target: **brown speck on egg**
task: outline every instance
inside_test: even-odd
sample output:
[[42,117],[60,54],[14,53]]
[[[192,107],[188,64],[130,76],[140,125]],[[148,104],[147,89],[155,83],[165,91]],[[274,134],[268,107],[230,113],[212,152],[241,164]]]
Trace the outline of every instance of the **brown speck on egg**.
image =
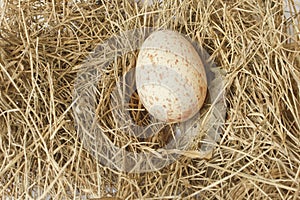
[[153,55],[149,53],[148,52],[148,56],[151,62],[153,62]]
[[163,79],[163,75],[160,73],[159,75],[160,79]]

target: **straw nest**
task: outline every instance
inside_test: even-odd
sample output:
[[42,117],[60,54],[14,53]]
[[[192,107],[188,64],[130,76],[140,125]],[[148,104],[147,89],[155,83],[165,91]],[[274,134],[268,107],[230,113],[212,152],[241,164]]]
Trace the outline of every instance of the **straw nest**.
[[[300,93],[300,54],[299,21],[299,12],[288,19],[283,16],[283,5],[281,1],[261,0],[233,1],[211,0],[202,1],[190,0],[174,0],[159,2],[147,5],[140,2],[115,0],[107,1],[2,1],[0,16],[0,197],[10,199],[95,199],[105,197],[115,197],[121,199],[298,199],[300,195]],[[107,167],[84,144],[74,114],[74,90],[76,79],[95,48],[116,34],[146,27],[175,30],[187,36],[204,48],[211,56],[217,67],[225,71],[226,118],[220,140],[211,155],[204,158],[197,154],[197,145],[190,145],[190,154],[183,154],[172,163],[158,170],[140,173],[130,173]],[[116,124],[110,112],[109,97],[118,76],[134,66],[138,50],[117,58],[108,67],[96,88],[98,93],[96,111],[99,126],[106,131],[106,137],[119,147],[134,141],[125,147],[132,152],[150,151],[164,145],[169,140],[158,134],[149,141],[142,141],[114,128]],[[132,95],[130,104],[134,108],[139,105],[138,96]],[[172,127],[165,126],[163,131],[169,133],[168,137],[172,137]],[[137,113],[132,110],[131,117],[136,120]],[[147,119],[147,113],[138,113]],[[145,123],[138,119],[135,123]],[[289,0],[292,10],[294,4]]]

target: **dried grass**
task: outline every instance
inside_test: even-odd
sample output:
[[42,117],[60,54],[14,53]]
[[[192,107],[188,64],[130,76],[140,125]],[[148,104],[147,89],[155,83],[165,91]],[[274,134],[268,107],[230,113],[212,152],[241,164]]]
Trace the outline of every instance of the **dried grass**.
[[[300,193],[300,77],[300,43],[299,28],[299,13],[288,19],[283,18],[283,6],[281,1],[261,0],[257,1],[251,0],[234,1],[210,0],[203,1],[189,0],[171,0],[149,6],[138,5],[130,1],[112,0],[94,2],[42,1],[5,1],[0,13],[0,191],[0,196],[4,199],[45,199],[50,196],[54,199],[88,199],[107,196],[114,196],[125,199],[300,199]],[[74,125],[74,118],[72,110],[72,94],[76,75],[89,54],[98,44],[106,40],[116,33],[145,26],[176,30],[185,34],[205,48],[212,56],[217,66],[226,71],[226,99],[228,106],[226,122],[221,140],[209,160],[194,158],[182,157],[174,163],[158,171],[138,174],[123,173],[100,165],[83,146]],[[295,30],[293,36],[288,29],[291,25]]]

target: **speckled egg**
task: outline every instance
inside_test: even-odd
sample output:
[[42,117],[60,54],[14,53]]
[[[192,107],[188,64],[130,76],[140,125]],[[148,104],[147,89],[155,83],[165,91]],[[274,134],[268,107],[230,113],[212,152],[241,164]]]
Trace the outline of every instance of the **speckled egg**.
[[150,114],[156,119],[167,122],[182,122],[187,120],[196,114],[202,106],[206,97],[207,89],[207,83],[205,70],[202,62],[197,52],[189,41],[183,36],[176,32],[167,30],[153,32],[143,43],[138,56],[136,68],[136,83],[137,89],[141,102]]

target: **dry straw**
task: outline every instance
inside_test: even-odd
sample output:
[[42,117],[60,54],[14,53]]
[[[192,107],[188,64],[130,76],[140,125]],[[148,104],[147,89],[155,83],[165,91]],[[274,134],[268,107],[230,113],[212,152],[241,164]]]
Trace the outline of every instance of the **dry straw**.
[[[299,13],[295,13],[290,19],[283,18],[283,1],[259,0],[226,1],[218,0],[169,0],[147,6],[133,1],[117,0],[101,1],[4,1],[0,11],[0,173],[0,196],[4,199],[98,199],[102,197],[116,197],[123,199],[300,199],[300,93],[300,58]],[[202,159],[192,155],[184,155],[174,163],[158,171],[136,174],[120,172],[101,165],[83,145],[75,126],[72,108],[74,83],[78,72],[82,69],[82,65],[97,45],[109,39],[112,35],[132,29],[147,27],[175,30],[186,35],[206,49],[212,56],[217,66],[226,71],[226,101],[228,106],[226,120],[220,142],[209,159]],[[116,60],[112,67],[118,67],[120,73],[135,62],[136,52]],[[112,121],[111,115],[104,115],[108,110],[104,101],[99,100],[98,110],[100,118],[99,124]],[[117,136],[108,133],[108,137],[120,144],[125,141],[127,136],[121,133]],[[103,88],[99,83],[99,92],[104,95],[109,95],[110,87]],[[114,74],[104,81],[114,83]],[[137,145],[128,147],[133,149],[138,148],[140,141],[135,141]],[[288,1],[293,10],[294,1]],[[289,30],[291,26],[294,30],[292,35]],[[193,146],[190,151],[197,149]]]

